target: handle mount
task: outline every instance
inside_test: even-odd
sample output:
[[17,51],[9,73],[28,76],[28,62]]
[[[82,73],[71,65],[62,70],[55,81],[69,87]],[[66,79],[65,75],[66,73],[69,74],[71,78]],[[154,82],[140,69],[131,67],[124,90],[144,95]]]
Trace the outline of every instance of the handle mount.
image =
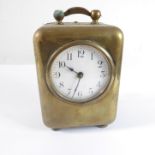
[[75,7],[71,8],[67,10],[64,12],[61,10],[55,10],[53,16],[54,14],[54,17],[58,23],[58,24],[62,24],[62,21],[64,17],[69,15],[76,14],[83,14],[91,17],[92,21],[93,25],[94,24],[98,23],[98,21],[101,15],[101,12],[99,10],[95,10],[89,11],[87,9],[80,7]]

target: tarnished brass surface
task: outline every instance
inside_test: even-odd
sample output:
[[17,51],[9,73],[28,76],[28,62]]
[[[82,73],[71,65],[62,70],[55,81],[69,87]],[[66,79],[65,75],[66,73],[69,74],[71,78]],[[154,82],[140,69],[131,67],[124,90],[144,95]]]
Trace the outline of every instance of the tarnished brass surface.
[[[114,26],[105,25],[101,23],[96,24],[86,23],[65,23],[61,25],[56,23],[51,23],[43,26],[36,31],[34,35],[34,45],[36,62],[38,79],[39,88],[40,94],[40,98],[42,113],[44,122],[48,127],[56,129],[63,128],[83,126],[97,126],[106,125],[114,121],[116,115],[117,107],[117,103],[119,88],[120,78],[121,64],[122,56],[123,36],[122,31],[118,28]],[[77,40],[83,41],[87,40],[96,43],[108,51],[111,56],[113,60],[115,69],[113,73],[114,78],[111,86],[105,94],[104,93],[98,98],[89,102],[93,104],[82,104],[80,105],[68,103],[68,101],[64,100],[52,93],[48,87],[46,79],[46,74],[48,62],[52,54],[56,52],[61,46]]]

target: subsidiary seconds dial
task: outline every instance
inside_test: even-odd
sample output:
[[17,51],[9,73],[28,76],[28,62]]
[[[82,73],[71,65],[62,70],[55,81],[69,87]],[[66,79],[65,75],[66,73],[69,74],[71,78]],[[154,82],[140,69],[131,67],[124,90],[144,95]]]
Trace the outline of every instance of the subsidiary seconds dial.
[[106,51],[106,50],[98,48],[89,44],[77,44],[70,46],[58,51],[57,52],[49,61],[48,65],[47,78],[48,85],[51,91],[56,93],[60,98],[73,102],[87,102],[92,100],[103,94],[112,81],[112,74],[113,64],[112,60]]

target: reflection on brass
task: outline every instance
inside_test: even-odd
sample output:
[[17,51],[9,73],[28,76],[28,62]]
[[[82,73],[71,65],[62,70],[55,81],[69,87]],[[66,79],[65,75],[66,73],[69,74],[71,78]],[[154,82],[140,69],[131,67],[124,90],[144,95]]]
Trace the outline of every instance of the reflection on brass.
[[[98,20],[101,15],[100,10],[95,10],[90,12],[83,8],[75,7],[68,10],[64,12],[59,10],[55,11],[54,16],[57,22],[48,23],[44,25],[37,30],[34,35],[34,47],[36,62],[41,105],[43,120],[46,125],[51,128],[56,129],[72,127],[89,126],[105,126],[114,121],[116,116],[118,95],[119,90],[120,76],[122,56],[123,38],[123,34],[121,30],[114,26],[101,24]],[[107,51],[108,58],[112,65],[112,78],[107,90],[99,95],[100,96],[88,102],[83,104],[73,103],[64,99],[60,96],[55,93],[52,88],[49,88],[48,81],[48,66],[53,60],[55,55],[67,46],[72,46],[72,44],[89,44],[97,48],[104,49]],[[88,15],[92,18],[93,22],[88,23],[82,22],[74,22],[66,23],[62,21],[65,16],[70,15],[76,13],[80,13]]]

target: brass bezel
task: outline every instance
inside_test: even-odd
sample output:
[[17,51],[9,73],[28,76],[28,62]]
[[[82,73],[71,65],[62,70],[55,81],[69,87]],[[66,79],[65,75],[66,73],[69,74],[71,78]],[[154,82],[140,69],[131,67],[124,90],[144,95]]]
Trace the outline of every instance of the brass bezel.
[[[50,92],[55,95],[58,99],[66,103],[68,103],[80,105],[85,105],[87,103],[94,103],[94,100],[96,104],[96,100],[102,98],[100,97],[104,97],[110,88],[114,80],[115,76],[114,77],[115,70],[115,66],[113,60],[111,56],[107,51],[106,49],[102,47],[98,44],[95,42],[88,40],[77,40],[75,41],[74,41],[67,43],[63,45],[55,51],[53,52],[52,50],[52,53],[48,60],[47,65],[45,71],[46,75],[45,73],[46,78],[45,76],[47,86]],[[106,88],[99,93],[100,94],[91,99],[86,101],[78,102],[69,100],[59,93],[58,94],[54,88],[53,82],[50,79],[49,74],[50,66],[52,65],[53,61],[59,53],[63,52],[65,49],[75,45],[88,45],[93,47],[100,51],[105,57],[109,63],[111,65],[107,65],[110,67],[111,75],[111,77],[108,84],[107,84]],[[85,104],[80,104],[80,103],[84,103]]]

